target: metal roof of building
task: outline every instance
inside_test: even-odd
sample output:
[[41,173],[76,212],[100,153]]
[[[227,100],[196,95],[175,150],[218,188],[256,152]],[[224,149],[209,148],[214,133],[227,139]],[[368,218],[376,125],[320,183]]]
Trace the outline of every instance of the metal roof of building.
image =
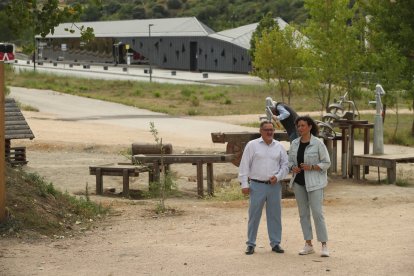
[[[156,37],[183,37],[206,36],[231,43],[237,45],[246,49],[250,49],[250,41],[253,33],[256,29],[259,23],[254,23],[215,33],[213,30],[198,20],[194,17],[185,17],[181,18],[146,19],[138,20],[101,21],[95,22],[62,23],[55,28],[54,33],[46,36],[48,38],[69,38],[80,37],[80,33],[78,27],[93,27],[95,37],[149,37],[149,27],[151,24],[151,36]],[[274,19],[282,30],[289,24],[279,17]],[[74,30],[73,34],[67,30]]]
[[[139,20],[130,20],[108,21],[89,22],[67,23],[63,23],[55,27],[54,34],[49,34],[45,37],[52,38],[69,38],[80,37],[80,33],[79,29],[81,26],[93,28],[95,37],[141,37],[149,35],[149,27],[151,24],[151,36],[158,37],[185,36],[206,36],[215,32],[194,17],[184,17],[182,18],[145,19]],[[73,33],[68,31],[73,29]]]
[[[253,33],[256,29],[259,23],[250,24],[231,29],[225,30],[220,32],[209,35],[210,37],[222,40],[227,41],[240,46],[247,49],[250,49],[250,41]],[[282,30],[289,24],[279,17],[274,20],[278,23],[281,30]]]

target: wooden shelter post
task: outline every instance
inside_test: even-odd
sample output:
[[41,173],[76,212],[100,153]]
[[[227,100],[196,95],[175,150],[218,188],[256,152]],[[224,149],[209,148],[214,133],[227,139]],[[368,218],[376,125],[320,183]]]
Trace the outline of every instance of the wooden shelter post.
[[3,222],[6,218],[6,191],[5,168],[5,115],[4,117],[5,111],[5,98],[4,94],[5,94],[4,88],[5,84],[4,75],[4,62],[0,62],[0,222]]

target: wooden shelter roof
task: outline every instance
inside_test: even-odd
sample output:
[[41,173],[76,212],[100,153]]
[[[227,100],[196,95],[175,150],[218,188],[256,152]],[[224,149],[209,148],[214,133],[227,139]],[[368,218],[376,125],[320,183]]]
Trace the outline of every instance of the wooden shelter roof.
[[5,140],[18,139],[32,139],[35,137],[33,133],[25,119],[16,102],[13,98],[5,98]]

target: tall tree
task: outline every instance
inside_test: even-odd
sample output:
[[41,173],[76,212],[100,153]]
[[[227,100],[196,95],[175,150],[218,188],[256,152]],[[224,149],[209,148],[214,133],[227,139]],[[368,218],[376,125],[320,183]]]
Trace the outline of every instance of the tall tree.
[[[399,91],[402,87],[406,91],[405,97],[411,104],[412,109],[414,110],[414,18],[413,14],[414,8],[414,1],[410,0],[361,0],[362,5],[368,15],[368,30],[369,50],[376,57],[375,61],[381,61],[377,64],[382,64],[384,67],[377,66],[373,63],[374,68],[378,74],[381,82],[385,83],[389,91]],[[414,112],[411,134],[414,138]],[[396,98],[387,96],[387,102]],[[400,70],[398,76],[395,70],[396,68]],[[389,70],[395,73],[390,75]],[[389,62],[381,62],[382,59]]]
[[297,76],[296,69],[301,66],[300,61],[299,54],[301,50],[301,43],[303,42],[303,38],[292,26],[288,26],[281,30],[278,28],[274,28],[268,32],[265,29],[262,33],[261,38],[256,37],[256,47],[255,60],[253,64],[255,68],[255,74],[269,83],[272,80],[277,80],[279,88],[280,88],[282,101],[285,102],[285,90],[288,89],[288,105],[290,102],[292,91],[292,82]]
[[256,43],[261,41],[262,34],[265,32],[266,33],[271,31],[271,30],[275,28],[279,28],[279,27],[277,23],[274,19],[271,12],[268,12],[259,22],[259,23],[256,29],[253,33],[250,42],[250,49],[249,51],[253,64],[255,60],[256,44]]
[[[32,0],[11,0],[7,7],[9,23],[10,28],[16,33],[20,33],[26,30],[32,30],[33,37],[40,34],[43,37],[50,33],[54,34],[54,28],[59,24],[63,22],[74,22],[78,20],[82,10],[81,4],[76,4],[69,6],[60,6],[58,0],[46,0],[42,1]],[[83,41],[88,41],[94,38],[93,32],[93,28],[83,28],[83,26],[79,26],[73,25],[80,30]],[[72,32],[75,30],[67,30]]]
[[[54,34],[54,28],[62,22],[74,22],[78,20],[82,10],[81,4],[75,4],[72,6],[60,6],[58,0],[46,0],[42,1],[32,0],[11,0],[7,8],[8,12],[10,28],[16,33],[21,33],[27,30],[31,30],[32,32],[33,44],[29,47],[26,48],[29,53],[33,53],[33,65],[36,70],[36,35],[40,35],[43,37],[50,33]],[[80,30],[82,40],[88,42],[94,38],[93,29],[89,27],[79,26],[74,23],[72,29],[68,29],[67,32],[75,32],[74,27]]]
[[[306,66],[308,70],[308,75],[318,79],[320,85],[318,91],[318,96],[322,107],[327,111],[334,90],[339,90],[339,94],[350,88],[353,71],[359,70],[362,49],[361,45],[362,41],[360,34],[362,28],[358,26],[361,18],[357,16],[358,6],[357,4],[350,5],[350,0],[305,0],[305,8],[308,10],[310,17],[307,21],[307,25],[304,31],[306,36],[309,37],[308,52],[306,60]],[[348,79],[347,83],[343,82]]]

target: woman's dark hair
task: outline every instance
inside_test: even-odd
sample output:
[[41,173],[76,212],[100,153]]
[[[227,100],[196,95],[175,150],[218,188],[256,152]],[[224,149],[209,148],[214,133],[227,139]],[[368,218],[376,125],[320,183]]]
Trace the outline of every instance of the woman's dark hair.
[[312,126],[310,133],[315,136],[318,136],[319,132],[319,128],[313,119],[309,116],[298,116],[295,121],[295,125],[297,126],[299,121],[305,121],[308,125]]

